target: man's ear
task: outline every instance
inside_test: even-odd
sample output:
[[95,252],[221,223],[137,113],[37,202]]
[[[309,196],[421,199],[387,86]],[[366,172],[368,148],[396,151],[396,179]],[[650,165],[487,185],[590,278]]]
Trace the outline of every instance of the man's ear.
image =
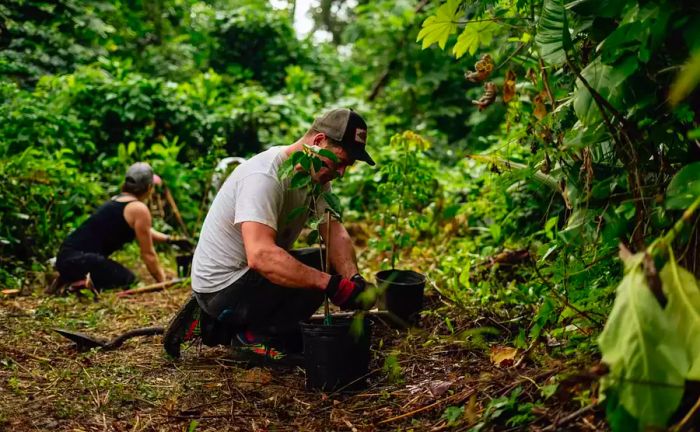
[[323,144],[326,139],[326,135],[324,133],[320,132],[313,136],[313,145],[320,146]]

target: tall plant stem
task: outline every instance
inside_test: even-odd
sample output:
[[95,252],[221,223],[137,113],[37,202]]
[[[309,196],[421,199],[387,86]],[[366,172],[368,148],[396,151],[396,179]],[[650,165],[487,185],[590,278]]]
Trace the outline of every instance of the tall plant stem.
[[[326,244],[325,265],[324,270],[330,274],[330,257],[331,235],[331,220],[330,211],[326,211],[327,216],[326,221],[327,225],[326,238],[325,242]],[[324,300],[324,324],[331,324],[331,320],[329,300],[327,295]]]
[[[406,181],[403,181],[401,187],[401,191],[399,195],[399,200],[397,213],[395,222],[396,226],[396,230],[393,235],[391,265],[393,271],[395,269],[395,265],[397,250],[398,249],[397,242],[396,234],[399,230],[399,223],[400,223],[403,211],[404,196],[406,187]],[[404,140],[404,149],[403,161],[404,163],[403,170],[404,176],[407,172],[408,158],[408,145]]]
[[647,250],[648,253],[653,254],[653,252],[662,253],[668,249],[685,224],[691,223],[693,215],[700,205],[700,196],[698,196],[692,204],[686,209],[681,217],[667,233],[650,244]]

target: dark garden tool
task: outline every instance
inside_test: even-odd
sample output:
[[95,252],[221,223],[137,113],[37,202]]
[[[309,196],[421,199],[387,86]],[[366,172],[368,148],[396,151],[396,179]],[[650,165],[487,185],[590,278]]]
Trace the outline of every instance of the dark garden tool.
[[81,352],[89,350],[93,348],[100,348],[104,350],[113,350],[118,348],[127,340],[133,337],[140,336],[148,336],[164,334],[164,327],[155,326],[153,327],[143,327],[128,331],[110,340],[103,338],[91,336],[84,333],[55,328],[54,330],[61,335],[69,339],[75,343],[77,350]]

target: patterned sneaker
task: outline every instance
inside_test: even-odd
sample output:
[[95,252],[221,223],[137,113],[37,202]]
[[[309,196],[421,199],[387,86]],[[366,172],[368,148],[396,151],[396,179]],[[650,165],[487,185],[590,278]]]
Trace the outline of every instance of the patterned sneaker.
[[176,359],[180,357],[181,344],[193,341],[201,336],[201,322],[200,318],[203,314],[201,309],[195,297],[193,295],[181,308],[169,324],[164,334],[163,340],[164,348],[168,355],[172,358]]
[[236,334],[232,341],[232,346],[234,350],[242,359],[246,360],[255,365],[272,366],[295,366],[302,364],[302,359],[300,355],[291,353],[287,353],[278,348],[272,346],[270,338],[263,337],[255,334],[248,330]]

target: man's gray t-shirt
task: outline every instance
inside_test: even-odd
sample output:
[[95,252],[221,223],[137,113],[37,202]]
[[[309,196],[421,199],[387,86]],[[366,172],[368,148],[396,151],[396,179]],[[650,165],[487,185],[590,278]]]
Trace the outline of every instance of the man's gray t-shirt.
[[[286,250],[290,249],[299,235],[306,221],[306,212],[288,222],[287,217],[296,207],[309,206],[309,198],[305,189],[289,189],[289,179],[279,180],[277,171],[286,158],[285,147],[273,147],[268,150],[258,154],[236,168],[227,179],[217,194],[205,219],[194,255],[192,267],[192,288],[197,293],[212,293],[226,288],[238,279],[249,269],[241,231],[241,223],[249,221],[261,223],[273,228],[277,232],[276,244]],[[325,211],[326,204],[321,198],[316,207],[319,215]]]

